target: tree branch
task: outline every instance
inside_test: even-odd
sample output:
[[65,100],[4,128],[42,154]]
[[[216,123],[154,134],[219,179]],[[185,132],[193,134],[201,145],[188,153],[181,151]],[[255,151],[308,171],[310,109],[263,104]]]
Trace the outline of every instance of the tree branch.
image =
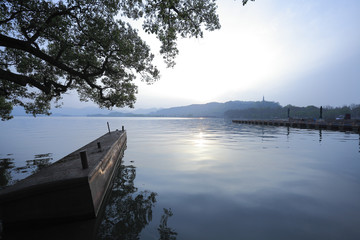
[[6,70],[0,69],[0,79],[6,80],[17,84],[21,86],[25,86],[28,84],[29,84],[37,88],[46,93],[48,93],[50,92],[50,88],[48,88],[41,84],[37,81],[34,79],[27,76],[16,74]]
[[22,12],[23,11],[16,11],[18,12],[13,12],[9,18],[4,20],[0,21],[0,25],[5,24],[16,18],[16,15]]
[[57,59],[50,56],[38,49],[33,47],[29,42],[16,39],[0,34],[0,46],[1,46],[22,50],[31,54],[41,59],[58,68],[67,72],[72,75],[76,76],[84,80],[88,80],[88,78],[97,76],[98,75],[102,74],[105,70],[106,69],[101,69],[97,72],[89,73],[88,74],[79,72],[59,61]]
[[[100,86],[92,82],[92,81],[89,79],[105,72],[107,59],[100,70],[96,72],[85,74],[87,73],[82,73],[75,70],[58,61],[50,56],[35,48],[31,46],[29,42],[16,39],[8,37],[4,35],[0,34],[0,44],[1,46],[13,48],[23,50],[34,55],[34,56],[38,57],[54,66],[66,71],[71,75],[78,77],[85,81],[90,87],[99,91],[99,95],[100,99],[105,100],[111,100],[107,97],[102,93],[104,89]],[[26,84],[30,84],[35,87],[48,94],[49,94],[51,89],[51,84],[56,88],[52,90],[57,93],[65,92],[68,87],[57,83],[52,81],[48,82],[45,82],[45,85],[40,84],[39,82],[29,77],[12,73],[8,71],[0,70],[0,78],[13,82],[22,86],[26,86]]]
[[58,95],[67,91],[67,89],[71,86],[72,80],[71,80],[65,85],[60,84],[54,81],[50,81],[46,79],[43,80],[44,84],[42,84],[38,81],[30,77],[18,74],[16,74],[12,72],[0,69],[0,79],[6,80],[10,82],[12,82],[21,86],[25,86],[28,84],[32,86],[37,88],[47,94],[50,94],[51,90],[57,94],[55,95]]
[[32,43],[39,37],[41,33],[44,29],[47,24],[50,23],[53,18],[64,15],[72,13],[70,12],[80,6],[74,6],[70,8],[65,10],[66,11],[59,11],[52,14],[48,17],[44,23],[37,31],[29,40]]

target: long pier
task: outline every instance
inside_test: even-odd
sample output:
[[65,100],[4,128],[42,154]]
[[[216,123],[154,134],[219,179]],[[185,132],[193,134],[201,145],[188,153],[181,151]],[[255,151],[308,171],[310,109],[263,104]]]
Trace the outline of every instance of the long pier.
[[95,218],[99,212],[113,177],[115,171],[121,162],[122,155],[126,147],[127,136],[125,130],[110,132],[110,128],[108,133],[84,146],[49,166],[9,187],[0,191],[0,219],[4,225],[10,224],[29,223],[39,222],[43,223]]
[[312,129],[319,129],[339,131],[349,131],[353,132],[360,133],[360,126],[359,121],[353,120],[328,121],[321,121],[294,119],[287,120],[232,120],[233,123],[246,124],[261,125],[278,126],[282,126],[295,128]]

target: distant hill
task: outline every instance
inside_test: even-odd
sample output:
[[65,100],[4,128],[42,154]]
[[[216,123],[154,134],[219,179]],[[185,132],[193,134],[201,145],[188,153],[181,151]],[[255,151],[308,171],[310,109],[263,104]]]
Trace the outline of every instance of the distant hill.
[[[111,111],[106,109],[102,109],[94,107],[78,108],[53,108],[51,111],[53,116],[78,116],[101,117],[224,117],[225,112],[243,110],[247,109],[274,108],[280,108],[279,103],[268,101],[230,101],[224,103],[214,102],[203,104],[197,104],[161,109],[151,108],[153,109],[138,109],[138,110],[122,112],[118,111]],[[14,107],[13,115],[17,116],[26,115],[24,110],[19,107]]]
[[203,104],[194,104],[186,106],[168,108],[159,110],[148,114],[152,116],[169,117],[224,117],[224,112],[231,110],[240,110],[252,108],[276,108],[281,107],[278,103],[266,101],[231,101],[223,103],[214,102]]
[[277,108],[281,107],[278,103],[267,101],[230,101],[223,103],[214,102],[203,104],[194,104],[186,106],[175,107],[162,109],[141,109],[130,112],[124,112],[112,111],[106,114],[101,113],[85,114],[90,117],[224,117],[224,113],[230,110],[241,110],[253,108]]
[[142,114],[127,113],[121,112],[109,112],[111,113],[104,115],[106,114],[89,114],[86,116],[91,117],[137,117],[146,116]]
[[[270,101],[230,101],[224,103],[214,102],[203,104],[195,104],[184,106],[161,109],[152,108],[148,109],[124,110],[123,112],[117,111],[112,111],[95,107],[77,108],[53,108],[51,111],[53,116],[78,116],[101,117],[216,117],[234,119],[280,119],[287,118],[288,110],[290,108],[290,117],[295,118],[319,118],[319,107],[312,106],[300,107],[289,105],[283,107],[278,103]],[[360,104],[352,104],[351,106],[335,107],[328,106],[323,108],[323,119],[333,119],[346,114],[351,114],[351,117],[355,119],[360,119]],[[15,116],[25,116],[27,115],[22,107],[15,106],[12,114]]]
[[135,109],[130,111],[130,113],[135,114],[141,114],[139,115],[149,114],[156,111],[161,110],[161,108],[149,108],[147,109]]

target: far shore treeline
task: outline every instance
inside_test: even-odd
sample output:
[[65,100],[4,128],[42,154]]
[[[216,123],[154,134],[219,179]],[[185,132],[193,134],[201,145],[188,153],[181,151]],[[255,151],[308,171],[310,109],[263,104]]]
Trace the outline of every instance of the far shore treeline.
[[[186,106],[176,107],[163,109],[146,114],[139,115],[137,116],[160,117],[214,117],[232,119],[284,119],[288,118],[288,111],[289,113],[289,117],[303,119],[320,119],[320,106],[314,106],[300,107],[291,105],[283,106],[276,102],[268,101],[230,101],[223,103],[214,102],[203,104],[194,104]],[[328,106],[322,106],[322,118],[326,120],[333,120],[349,113],[352,119],[360,119],[360,104],[353,104],[349,106],[336,107]],[[122,113],[111,112],[108,116],[127,116]],[[131,114],[128,116],[135,116],[137,115]]]
[[[278,107],[251,108],[239,110],[230,110],[225,112],[224,114],[226,118],[237,119],[284,119],[288,118],[288,110],[290,118],[309,119],[320,119],[320,107],[314,106],[300,107],[289,105],[283,107],[279,105]],[[322,118],[325,120],[333,120],[337,118],[341,118],[347,114],[350,114],[351,118],[356,119],[360,119],[360,105],[354,105],[339,107],[324,106],[322,110]]]
[[[289,110],[289,118],[308,119],[320,119],[320,106],[314,106],[300,107],[291,105],[281,106],[278,102],[264,101],[229,101],[224,103],[214,102],[203,104],[195,104],[183,106],[159,109],[139,109],[132,111],[121,111],[100,109],[96,107],[76,108],[62,108],[54,109],[52,116],[76,116],[99,117],[207,117],[233,119],[250,119],[254,120],[259,119],[287,119]],[[360,104],[351,104],[353,105],[339,107],[323,106],[322,116],[324,120],[333,120],[350,113],[352,119],[360,119]],[[15,106],[14,111],[14,116],[24,116],[26,115],[25,111]]]

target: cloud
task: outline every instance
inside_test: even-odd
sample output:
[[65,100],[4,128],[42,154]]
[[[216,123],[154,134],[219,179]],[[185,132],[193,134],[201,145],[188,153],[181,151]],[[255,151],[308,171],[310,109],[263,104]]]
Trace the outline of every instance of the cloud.
[[[266,99],[278,101],[282,104],[322,104],[326,102],[336,105],[359,103],[358,95],[353,89],[358,86],[360,73],[357,69],[359,65],[360,47],[360,29],[357,24],[360,20],[360,2],[356,0],[350,0],[341,3],[321,0],[305,1],[279,1],[262,0],[248,3],[245,7],[241,7],[241,1],[218,1],[218,11],[222,27],[219,31],[205,32],[203,39],[179,39],[178,44],[180,53],[176,60],[177,64],[174,68],[167,69],[158,53],[159,44],[156,38],[140,31],[140,33],[151,47],[156,56],[155,63],[159,66],[162,79],[150,86],[138,81],[139,89],[137,108],[148,107],[166,107],[215,101],[242,100],[260,100],[264,94]],[[319,101],[319,90],[324,93]]]

